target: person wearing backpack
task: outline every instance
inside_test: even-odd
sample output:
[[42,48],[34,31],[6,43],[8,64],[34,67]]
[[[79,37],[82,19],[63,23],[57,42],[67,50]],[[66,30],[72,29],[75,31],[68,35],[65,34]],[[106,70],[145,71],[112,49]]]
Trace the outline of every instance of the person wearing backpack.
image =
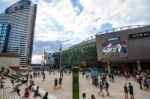
[[104,85],[101,80],[99,84],[100,92],[98,92],[99,96],[102,92],[102,97],[104,97],[103,88],[104,90]]

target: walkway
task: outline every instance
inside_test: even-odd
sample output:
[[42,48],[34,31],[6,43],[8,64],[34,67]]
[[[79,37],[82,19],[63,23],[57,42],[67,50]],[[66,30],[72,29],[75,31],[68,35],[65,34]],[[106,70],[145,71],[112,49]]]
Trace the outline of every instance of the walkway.
[[[38,85],[44,90],[49,92],[53,96],[58,98],[56,99],[72,99],[72,76],[68,74],[66,75],[64,75],[62,89],[54,90],[54,80],[55,78],[59,78],[59,73],[55,73],[55,75],[51,74],[50,76],[47,72],[46,75],[46,79],[47,80],[43,81],[42,76],[32,79],[34,80],[36,85]],[[126,82],[128,84],[130,81],[132,85],[133,84],[135,96],[135,99],[149,99],[150,95],[150,91],[141,90],[139,87],[139,83],[138,85],[137,82],[133,81],[133,79],[131,78],[128,80],[127,80],[123,77],[121,77],[115,76],[115,83],[113,83],[109,82],[110,86],[109,92],[110,90],[110,96],[106,96],[103,98],[108,99],[124,99],[124,92],[123,87]],[[94,94],[96,98],[97,99],[102,98],[102,97],[98,95],[98,93],[99,89],[92,85],[92,81],[90,80],[86,80],[86,77],[82,78],[81,74],[80,76],[80,97],[81,97],[83,92],[85,92],[87,96],[88,99],[90,99],[91,94]],[[104,93],[105,94],[106,94],[105,90]]]

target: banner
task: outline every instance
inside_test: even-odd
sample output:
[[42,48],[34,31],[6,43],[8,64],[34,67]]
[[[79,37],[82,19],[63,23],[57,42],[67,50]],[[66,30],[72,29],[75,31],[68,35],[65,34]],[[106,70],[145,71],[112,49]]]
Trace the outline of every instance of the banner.
[[53,53],[48,52],[44,51],[44,58],[45,64],[54,64],[54,58]]

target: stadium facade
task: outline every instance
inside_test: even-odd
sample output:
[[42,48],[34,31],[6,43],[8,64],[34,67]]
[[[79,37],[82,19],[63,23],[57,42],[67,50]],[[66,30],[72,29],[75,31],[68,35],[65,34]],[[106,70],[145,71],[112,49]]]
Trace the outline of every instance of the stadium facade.
[[1,13],[0,16],[0,52],[3,53],[18,53],[20,56],[20,65],[27,65],[31,63],[32,52],[33,44],[34,33],[35,21],[36,17],[37,5],[32,3],[30,0],[21,0],[17,2],[5,9],[4,13]]
[[130,26],[126,27],[123,27],[115,29],[110,30],[108,31],[112,31],[104,34],[97,34],[96,37],[97,52],[98,56],[98,61],[102,62],[102,66],[103,64],[107,69],[108,67],[108,72],[110,72],[113,70],[117,70],[119,69],[121,71],[127,70],[126,71],[132,72],[135,70],[139,70],[143,69],[148,70],[150,69],[150,44],[150,26]]
[[68,49],[64,51],[63,50],[62,57],[62,63],[66,64],[75,65],[79,65],[84,67],[87,66],[87,67],[92,66],[99,66],[99,63],[97,59],[96,46],[96,44],[95,39],[92,39],[85,42],[82,42],[76,45],[72,46]]
[[64,51],[63,50],[62,64],[65,65],[69,64],[73,65],[76,64],[90,66],[98,66],[102,69],[108,72],[113,72],[113,70],[118,70],[122,71],[126,70],[127,71],[132,72],[135,70],[150,70],[150,45],[150,26],[148,25],[138,25],[134,26],[128,26],[110,29],[110,30],[103,31],[95,35],[95,37],[91,37],[80,43],[70,47],[70,48]]

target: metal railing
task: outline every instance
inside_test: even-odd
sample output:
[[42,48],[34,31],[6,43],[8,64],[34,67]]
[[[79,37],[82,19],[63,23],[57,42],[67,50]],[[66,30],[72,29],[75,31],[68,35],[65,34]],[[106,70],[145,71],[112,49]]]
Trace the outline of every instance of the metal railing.
[[89,37],[86,38],[86,39],[79,43],[68,48],[70,49],[84,44],[90,43],[96,41],[95,39],[95,35],[106,34],[116,32],[127,30],[129,30],[139,28],[150,26],[150,25],[134,25],[130,26],[126,26],[115,28],[110,29],[99,32],[94,34]]

